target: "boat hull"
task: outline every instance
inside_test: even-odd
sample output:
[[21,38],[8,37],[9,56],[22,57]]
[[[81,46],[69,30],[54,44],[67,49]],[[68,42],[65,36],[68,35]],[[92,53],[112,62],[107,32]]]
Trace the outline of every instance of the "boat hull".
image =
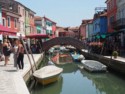
[[52,77],[51,77],[43,79],[39,78],[36,78],[36,79],[39,83],[43,85],[47,85],[55,82],[58,81],[58,80],[60,76],[60,74]]

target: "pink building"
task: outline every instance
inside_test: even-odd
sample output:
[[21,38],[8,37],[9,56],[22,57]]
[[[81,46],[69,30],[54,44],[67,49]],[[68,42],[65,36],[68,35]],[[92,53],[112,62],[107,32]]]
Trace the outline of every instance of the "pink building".
[[84,40],[86,39],[86,27],[89,21],[90,23],[91,19],[84,19],[86,20],[82,20],[82,24],[80,26],[80,32],[79,30],[80,34],[80,38]]

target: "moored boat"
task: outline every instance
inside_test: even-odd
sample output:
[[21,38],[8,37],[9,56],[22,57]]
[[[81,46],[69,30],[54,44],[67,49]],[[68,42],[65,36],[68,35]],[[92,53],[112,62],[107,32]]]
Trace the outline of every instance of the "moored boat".
[[60,76],[61,72],[62,74],[63,69],[55,66],[53,65],[49,65],[47,66],[46,66],[34,72],[33,76],[37,79],[37,81],[43,85],[46,85],[57,81]]
[[81,62],[86,70],[90,71],[91,72],[106,72],[107,68],[108,67],[103,64],[97,61],[91,60],[82,60]]
[[80,61],[85,59],[86,58],[82,55],[75,52],[76,53],[71,53],[71,55],[74,61],[76,62],[80,62]]

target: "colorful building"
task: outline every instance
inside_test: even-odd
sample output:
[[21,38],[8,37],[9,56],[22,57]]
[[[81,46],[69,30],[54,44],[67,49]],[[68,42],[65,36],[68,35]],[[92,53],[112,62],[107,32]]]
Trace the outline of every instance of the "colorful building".
[[44,16],[43,18],[42,16],[42,27],[44,31],[42,32],[46,32],[47,35],[49,35],[49,39],[51,39],[57,36],[55,36],[56,34],[56,22],[55,22]]
[[79,26],[75,26],[77,27],[69,27],[68,31],[70,31],[73,38],[79,39],[79,35],[80,37],[79,32]]
[[107,29],[108,31],[107,26],[107,12],[106,8],[102,8],[103,9],[105,10],[100,11],[100,9],[101,9],[100,7],[98,12],[97,10],[94,16],[93,23],[93,32],[95,36],[98,36],[95,38],[99,38],[97,39],[101,38],[105,38],[106,37]]
[[79,29],[80,31],[79,30],[80,36],[80,38],[84,40],[85,40],[87,35],[86,34],[86,27],[89,21],[90,23],[91,19],[84,19],[86,20],[82,20],[82,24],[81,24]]
[[56,28],[56,37],[66,37],[67,36],[67,32],[66,28],[65,28],[58,26]]
[[19,32],[17,33],[24,35],[25,35],[25,6],[22,4],[16,1],[14,1],[18,3],[18,12],[21,16],[19,18]]
[[88,41],[92,41],[93,31],[93,20],[92,20],[89,22],[88,23],[86,26],[86,38],[88,38]]
[[25,8],[25,35],[29,35],[35,33],[34,30],[35,30],[34,19],[35,12],[34,12],[28,8]]
[[107,11],[108,25],[108,31],[109,33],[114,32],[114,28],[113,30],[114,26],[112,23],[116,21],[116,20],[117,9],[116,0],[108,0],[106,1],[107,7]]
[[42,17],[38,16],[35,16],[34,21],[35,19],[35,23],[37,34],[46,34],[46,31],[43,29],[42,24]]
[[[117,0],[117,13],[116,22],[113,23],[114,27],[114,30],[120,33],[117,35],[119,36],[120,40],[121,47],[119,48],[124,50],[125,46],[125,32],[124,34],[125,30],[125,0]],[[123,52],[123,51],[122,50],[122,52]]]
[[19,31],[19,19],[21,15],[18,13],[18,6],[17,2],[16,2],[13,0],[0,0],[0,4],[2,9],[2,25],[7,28],[10,28],[7,30],[11,30],[9,31],[16,33]]

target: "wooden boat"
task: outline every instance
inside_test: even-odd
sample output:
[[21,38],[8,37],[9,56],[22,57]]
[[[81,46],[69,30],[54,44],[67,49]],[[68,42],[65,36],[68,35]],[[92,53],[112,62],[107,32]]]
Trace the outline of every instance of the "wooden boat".
[[97,61],[91,60],[82,60],[81,62],[86,70],[90,71],[91,72],[106,72],[107,68],[105,65]]
[[57,67],[53,65],[50,65],[46,66],[34,72],[33,76],[37,79],[37,81],[43,85],[46,85],[57,81],[59,77],[63,70],[62,68]]

